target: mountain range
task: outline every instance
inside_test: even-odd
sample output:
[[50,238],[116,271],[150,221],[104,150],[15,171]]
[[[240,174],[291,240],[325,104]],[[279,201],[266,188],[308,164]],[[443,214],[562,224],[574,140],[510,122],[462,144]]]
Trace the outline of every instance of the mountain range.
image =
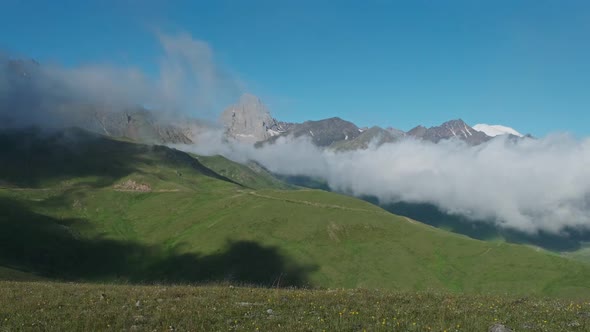
[[273,118],[268,110],[262,103],[260,99],[250,95],[243,95],[238,104],[230,107],[224,111],[221,120],[226,130],[227,136],[242,142],[272,143],[280,137],[287,136],[299,137],[306,136],[318,147],[330,147],[340,150],[367,148],[372,141],[379,145],[406,138],[413,138],[437,143],[443,140],[456,139],[463,141],[471,145],[477,145],[488,141],[498,136],[507,135],[516,138],[525,137],[512,128],[498,125],[493,126],[480,124],[472,127],[460,119],[448,121],[438,126],[427,128],[420,125],[406,132],[391,127],[383,128],[376,126],[369,128],[360,128],[353,123],[337,117],[314,121],[306,121],[302,123],[291,123],[281,122]]
[[[214,126],[193,118],[165,113],[140,106],[129,105],[116,107],[89,102],[58,92],[66,88],[48,77],[40,64],[32,60],[10,60],[3,63],[2,70],[8,86],[7,94],[0,99],[1,106],[5,109],[27,109],[42,120],[44,112],[49,109],[59,118],[59,125],[80,127],[92,131],[114,137],[126,137],[140,142],[166,144],[194,144],[200,133]],[[275,119],[260,98],[250,94],[243,94],[235,104],[228,107],[223,111],[219,120],[228,139],[246,143],[272,143],[282,136],[307,137],[318,147],[346,150],[365,148],[372,142],[379,145],[402,139],[411,138],[437,143],[443,140],[454,139],[463,141],[470,145],[478,145],[498,136],[507,135],[513,138],[525,137],[513,128],[500,125],[478,124],[472,127],[460,119],[450,120],[438,126],[427,128],[420,125],[406,132],[390,127],[361,128],[353,123],[337,117],[300,123],[290,123]],[[19,122],[12,118],[1,119],[5,127]]]

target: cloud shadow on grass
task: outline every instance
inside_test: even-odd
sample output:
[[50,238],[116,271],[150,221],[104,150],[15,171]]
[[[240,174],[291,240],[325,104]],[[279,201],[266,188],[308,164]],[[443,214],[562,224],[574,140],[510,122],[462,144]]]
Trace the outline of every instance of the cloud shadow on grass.
[[225,246],[215,253],[207,255],[195,253],[177,253],[158,246],[147,246],[135,243],[102,238],[88,239],[72,230],[81,228],[72,226],[90,227],[87,221],[78,219],[58,219],[35,212],[22,202],[0,195],[0,265],[46,277],[62,280],[89,281],[116,281],[138,283],[195,283],[226,282],[271,287],[301,287],[309,285],[307,275],[318,267],[301,265],[280,253],[277,247],[264,246],[252,241],[228,241]]

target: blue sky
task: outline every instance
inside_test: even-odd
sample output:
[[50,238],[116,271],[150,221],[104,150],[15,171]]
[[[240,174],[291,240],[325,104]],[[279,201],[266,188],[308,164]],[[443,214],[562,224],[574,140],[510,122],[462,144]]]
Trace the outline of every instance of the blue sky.
[[590,134],[590,1],[505,1],[501,0],[479,1],[233,1],[47,1],[2,0],[0,40],[0,49],[15,55],[32,57],[41,62],[59,63],[68,66],[99,63],[138,67],[154,76],[162,53],[155,31],[170,33],[188,32],[195,38],[208,42],[215,52],[215,59],[221,66],[244,82],[247,90],[261,97],[278,119],[300,121],[338,116],[362,126],[381,125],[408,130],[419,124],[429,126],[460,117],[470,124],[484,123],[509,125],[522,132],[541,136],[554,131],[567,131],[583,137]]

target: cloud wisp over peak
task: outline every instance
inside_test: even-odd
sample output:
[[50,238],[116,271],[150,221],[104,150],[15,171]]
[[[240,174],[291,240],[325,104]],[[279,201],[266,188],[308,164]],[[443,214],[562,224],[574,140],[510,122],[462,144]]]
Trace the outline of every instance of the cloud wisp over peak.
[[159,76],[155,79],[151,79],[138,68],[119,67],[110,65],[86,65],[70,68],[49,64],[39,64],[31,60],[17,60],[4,56],[0,57],[0,117],[3,121],[0,126],[20,126],[31,125],[51,127],[69,126],[78,123],[77,119],[84,116],[85,106],[110,112],[115,112],[136,107],[146,107],[157,111],[157,115],[181,115],[199,118],[213,119],[221,107],[236,99],[243,88],[239,80],[223,69],[214,59],[214,52],[206,42],[194,39],[188,33],[170,34],[158,33],[157,37],[163,50],[159,68]]

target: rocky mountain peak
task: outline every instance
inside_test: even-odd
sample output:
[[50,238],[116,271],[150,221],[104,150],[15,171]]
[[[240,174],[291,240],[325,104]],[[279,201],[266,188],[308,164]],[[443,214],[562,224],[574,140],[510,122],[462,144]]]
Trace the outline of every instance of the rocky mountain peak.
[[439,126],[427,128],[419,126],[411,130],[406,134],[436,143],[442,140],[454,138],[463,140],[470,144],[475,145],[483,143],[491,138],[484,133],[476,130],[469,126],[462,119],[458,119],[454,120],[448,121]]
[[273,136],[280,134],[282,126],[271,116],[269,111],[259,98],[251,94],[243,94],[240,98],[237,104],[232,105],[225,109],[221,116],[221,121],[225,128],[227,136],[241,142],[253,143],[265,140]]
[[445,122],[440,126],[444,127],[460,127],[467,126],[467,124],[461,119],[453,119],[455,120],[450,120]]
[[466,137],[471,136],[478,131],[467,125],[464,121],[460,119],[452,120],[443,123],[440,127],[449,131],[451,135],[455,137],[460,136]]

